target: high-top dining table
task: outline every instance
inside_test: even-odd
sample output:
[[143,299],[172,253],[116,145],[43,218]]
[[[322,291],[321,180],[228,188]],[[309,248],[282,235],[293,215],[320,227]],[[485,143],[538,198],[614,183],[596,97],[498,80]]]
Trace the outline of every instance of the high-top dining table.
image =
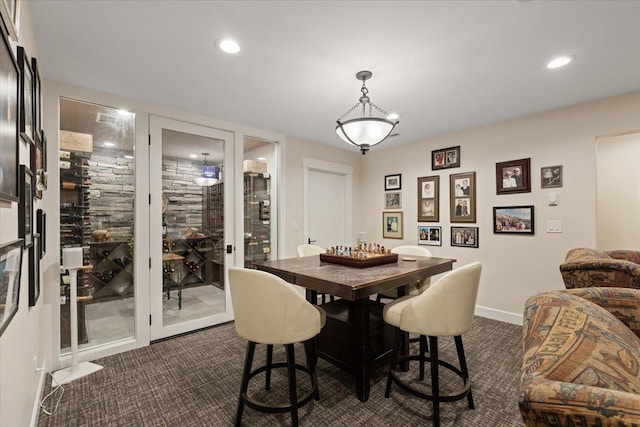
[[317,305],[317,292],[327,293],[341,298],[322,305],[327,314],[327,321],[318,338],[318,356],[355,375],[357,396],[363,403],[369,399],[371,376],[375,369],[386,362],[392,348],[394,332],[392,327],[386,324],[382,317],[383,304],[378,303],[369,297],[379,292],[399,288],[401,295],[405,285],[423,281],[425,278],[451,270],[456,260],[432,257],[404,257],[399,254],[398,261],[393,263],[362,268],[323,262],[318,255],[305,257],[259,262],[254,263],[256,268],[276,275],[290,283],[304,287],[306,291],[306,299]]

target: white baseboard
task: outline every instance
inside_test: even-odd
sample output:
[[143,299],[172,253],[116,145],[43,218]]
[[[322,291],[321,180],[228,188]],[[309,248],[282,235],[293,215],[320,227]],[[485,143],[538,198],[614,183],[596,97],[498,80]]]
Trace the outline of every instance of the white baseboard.
[[523,315],[521,314],[513,313],[501,310],[480,306],[476,306],[475,310],[475,314],[479,316],[491,319],[513,324],[521,326],[523,325]]
[[42,399],[44,390],[44,385],[47,373],[46,369],[42,368],[38,370],[38,383],[35,395],[35,399],[33,405],[30,427],[37,427],[39,419],[40,409],[40,403]]

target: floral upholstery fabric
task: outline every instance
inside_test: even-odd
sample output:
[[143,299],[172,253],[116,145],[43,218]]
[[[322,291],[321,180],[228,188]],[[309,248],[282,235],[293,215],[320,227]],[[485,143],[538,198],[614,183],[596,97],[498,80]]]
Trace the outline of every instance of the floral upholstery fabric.
[[[526,426],[565,426],[640,427],[640,339],[637,335],[640,316],[640,291],[634,289],[612,288],[591,288],[563,291],[553,291],[534,295],[527,300],[524,313],[523,339],[524,351],[519,393],[519,406]],[[623,321],[629,321],[635,333]]]
[[568,252],[564,261],[560,266],[560,270],[567,289],[587,287],[623,287],[640,289],[640,252],[628,250],[601,251],[588,248],[575,248]]

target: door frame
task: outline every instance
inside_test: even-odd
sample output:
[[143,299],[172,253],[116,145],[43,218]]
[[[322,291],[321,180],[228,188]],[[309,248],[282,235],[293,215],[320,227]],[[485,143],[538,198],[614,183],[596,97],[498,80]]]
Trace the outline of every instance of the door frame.
[[344,222],[345,226],[344,231],[345,234],[344,239],[345,244],[353,239],[352,226],[352,197],[353,175],[353,166],[315,159],[311,158],[303,157],[303,204],[304,208],[303,217],[303,226],[304,244],[309,238],[310,229],[309,220],[309,171],[315,171],[343,176],[345,189],[345,203]]
[[[161,212],[162,176],[162,129],[169,129],[181,132],[195,134],[211,138],[224,140],[224,166],[225,176],[233,176],[235,168],[234,153],[236,143],[234,133],[209,126],[190,123],[157,115],[149,114],[149,203],[150,207],[149,214],[149,273],[150,281],[149,292],[150,316],[149,320],[151,341],[161,339],[230,321],[233,317],[229,287],[225,285],[225,311],[199,319],[168,326],[163,326],[162,321],[163,286],[162,265],[162,216]],[[226,179],[224,190],[224,245],[236,245],[235,222],[236,196],[234,180]],[[227,277],[228,268],[235,265],[234,253],[224,253],[224,268],[225,284],[229,283]]]

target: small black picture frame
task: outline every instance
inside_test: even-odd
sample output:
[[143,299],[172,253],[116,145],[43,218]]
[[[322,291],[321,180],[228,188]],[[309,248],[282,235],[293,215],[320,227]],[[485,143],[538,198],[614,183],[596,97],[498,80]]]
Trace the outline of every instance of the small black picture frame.
[[42,119],[41,90],[41,82],[39,73],[39,69],[37,60],[34,56],[31,60],[31,66],[33,78],[33,126],[34,138],[41,139]]
[[6,299],[0,307],[0,337],[18,310],[21,278],[23,249],[23,240],[19,239],[0,246],[0,283],[6,284]]
[[24,239],[24,248],[26,249],[31,247],[33,243],[33,214],[34,182],[34,176],[30,169],[24,165],[20,165],[20,199],[18,209],[18,233],[20,238]]
[[458,247],[479,248],[479,227],[451,227],[451,247]]
[[534,205],[526,206],[513,206],[493,207],[493,222],[494,234],[526,234],[531,235],[535,234],[535,228]]
[[17,46],[18,63],[20,70],[20,88],[21,86],[20,97],[19,122],[20,135],[22,139],[30,144],[34,144],[35,138],[34,130],[35,132],[33,113],[34,86],[33,77],[31,66],[31,62],[28,57],[25,50],[22,46]]
[[40,295],[40,237],[38,233],[35,233],[33,237],[34,243],[29,249],[29,306],[35,306]]
[[394,174],[392,175],[386,175],[385,178],[385,191],[400,190],[401,190],[401,174]]
[[42,259],[42,255],[46,253],[46,212],[39,208],[36,213],[36,231],[40,236],[40,256]]
[[4,106],[0,110],[0,121],[3,129],[0,133],[0,200],[11,202],[18,202],[20,190],[19,183],[19,116],[20,70],[2,23],[0,21],[0,37],[2,41],[0,45],[0,97]]
[[435,150],[432,151],[431,160],[432,170],[438,170],[443,169],[460,167],[460,146],[454,146],[456,147],[451,147]]

